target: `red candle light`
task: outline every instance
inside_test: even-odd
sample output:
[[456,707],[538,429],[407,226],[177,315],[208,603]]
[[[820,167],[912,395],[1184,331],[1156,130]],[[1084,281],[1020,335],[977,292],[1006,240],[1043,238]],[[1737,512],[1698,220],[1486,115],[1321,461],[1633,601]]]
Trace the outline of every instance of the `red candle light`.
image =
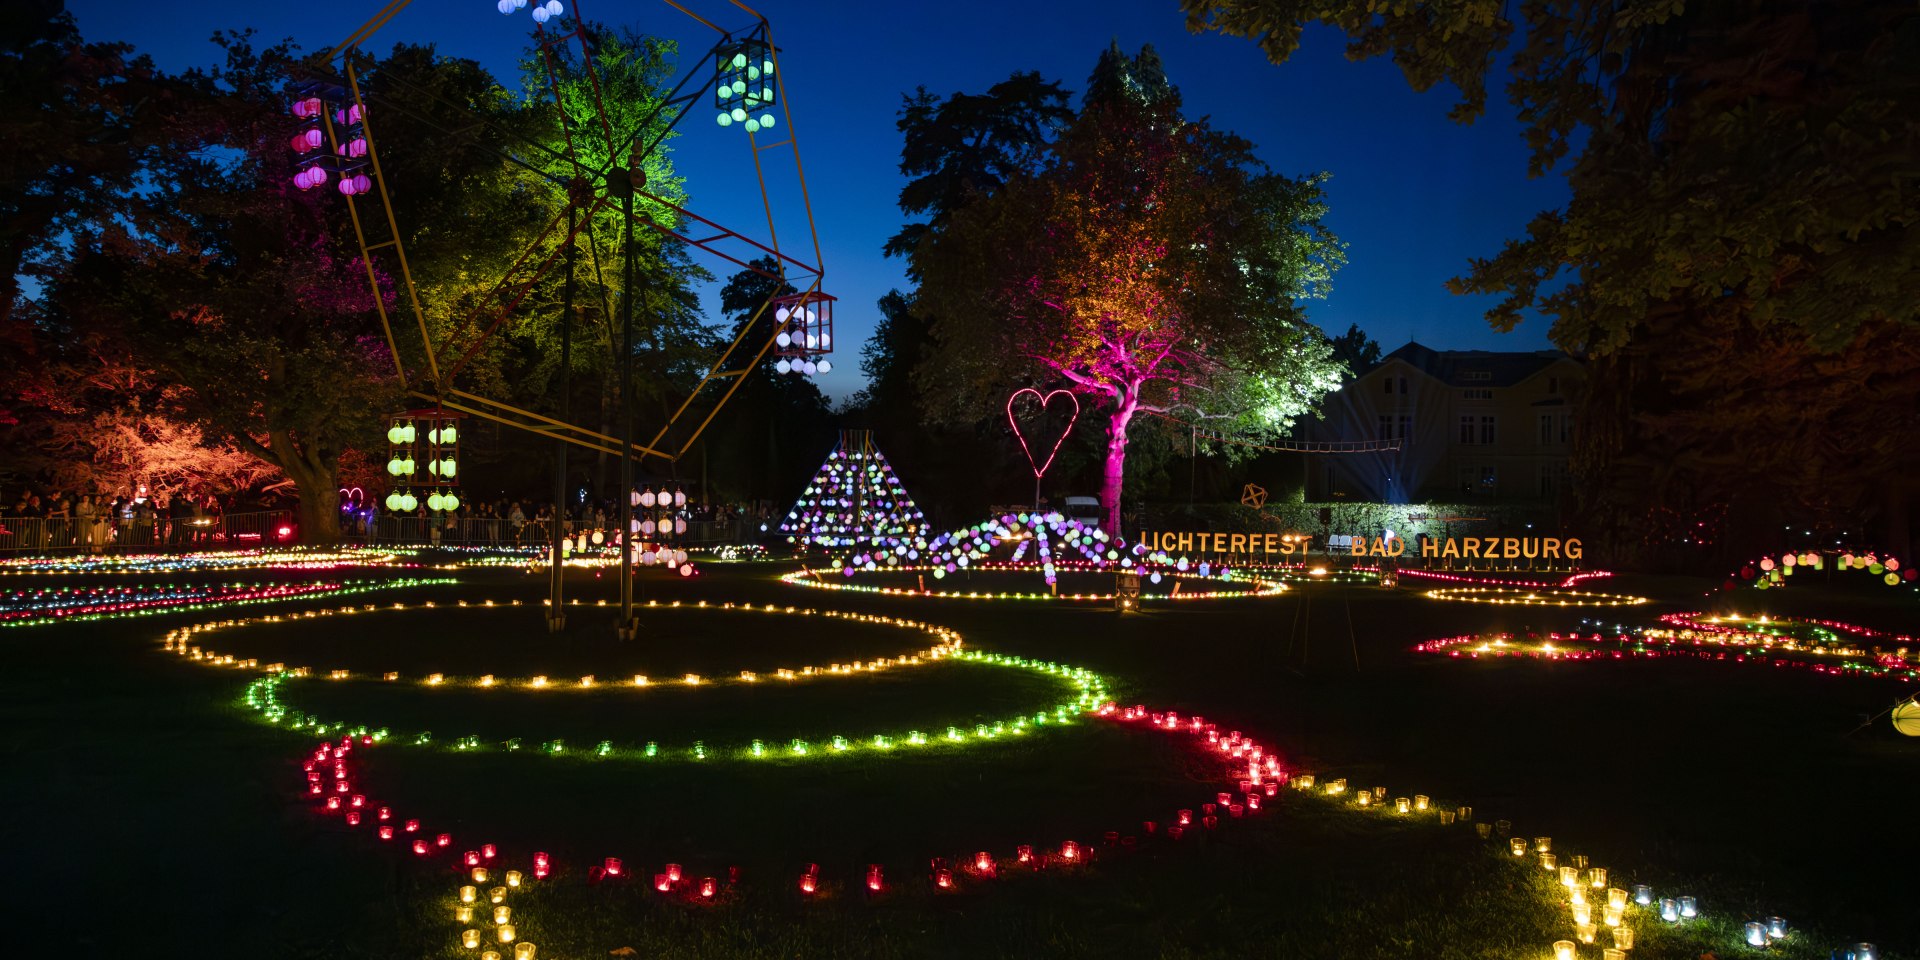
[[466,851],[463,855],[463,864],[467,867],[474,867],[479,865],[480,861],[480,857],[478,851]]
[[429,848],[427,843],[423,840],[415,840],[412,846],[413,852],[417,855],[426,856],[429,852]]
[[1209,815],[1203,818],[1202,823],[1205,828],[1209,830],[1216,829],[1218,822],[1218,816]]
[[680,882],[683,876],[681,865],[674,863],[669,863],[665,865],[665,874],[670,881],[676,883]]
[[1237,804],[1229,804],[1227,808],[1231,817],[1238,818],[1243,816],[1245,809],[1244,805],[1235,803]]
[[1070,862],[1079,860],[1080,856],[1080,849],[1078,843],[1070,840],[1062,843],[1060,850],[1062,859]]
[[356,794],[351,796],[350,800],[350,804],[354,809],[363,808],[365,804],[365,796]]
[[490,860],[496,857],[497,853],[497,847],[493,844],[484,844],[481,850],[481,854],[484,859]]
[[450,834],[443,833],[436,836],[435,845],[443,848],[450,845],[451,839]]
[[1269,781],[1262,785],[1262,789],[1264,794],[1269,797],[1276,796],[1279,784],[1273,781]]
[[1191,809],[1182,809],[1177,811],[1176,821],[1179,826],[1186,826],[1191,824],[1193,812]]
[[392,826],[388,825],[383,825],[378,828],[378,835],[381,840],[391,840],[394,836],[394,830]]
[[709,899],[713,897],[717,890],[717,884],[714,878],[710,877],[702,878],[700,883],[699,894],[703,899]]
[[357,810],[348,812],[345,819],[348,826],[356,826],[360,824],[361,820],[361,813]]
[[996,862],[989,852],[982,851],[975,854],[974,870],[991,875],[996,871]]
[[550,859],[548,854],[544,852],[535,852],[534,857],[534,875],[536,879],[544,879],[550,873]]
[[673,882],[670,876],[665,873],[659,873],[654,876],[654,885],[656,890],[663,893],[670,890]]
[[329,796],[325,803],[325,810],[329,812],[335,812],[341,810],[341,801],[339,797],[335,796]]
[[936,886],[941,889],[953,889],[953,879],[952,872],[947,869],[939,869],[934,872],[934,881]]
[[1151,834],[1155,833],[1157,829],[1157,823],[1154,821],[1143,821],[1142,827],[1144,833]]
[[867,870],[866,881],[869,892],[880,892],[883,887],[883,871],[880,864],[870,864]]
[[410,819],[405,822],[404,829],[406,833],[418,832],[420,825],[420,821],[416,819]]
[[609,877],[618,877],[622,875],[623,866],[620,858],[616,857],[607,857],[604,861],[604,872]]
[[804,894],[811,894],[815,892],[817,887],[817,876],[811,872],[801,874],[799,882],[800,891]]
[[1027,864],[1033,862],[1033,849],[1031,845],[1025,844],[1016,846],[1016,856],[1018,863]]
[[386,821],[391,819],[391,808],[383,806],[378,808],[377,813],[377,818],[381,821]]
[[309,785],[309,794],[315,796],[321,795],[323,792],[323,788],[321,784],[316,782]]

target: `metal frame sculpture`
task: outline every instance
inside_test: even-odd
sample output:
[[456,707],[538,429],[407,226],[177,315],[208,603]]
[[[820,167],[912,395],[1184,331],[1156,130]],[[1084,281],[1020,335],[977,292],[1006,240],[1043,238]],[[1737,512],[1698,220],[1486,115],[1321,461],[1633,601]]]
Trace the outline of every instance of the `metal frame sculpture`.
[[[831,297],[820,290],[825,268],[770,22],[739,0],[728,1],[755,21],[742,33],[726,30],[673,0],[664,3],[720,35],[708,54],[631,133],[615,132],[605,107],[583,17],[562,21],[562,3],[550,0],[534,8],[534,37],[554,102],[564,108],[555,53],[577,42],[599,122],[582,131],[566,123],[564,153],[503,132],[520,150],[571,171],[561,178],[512,150],[499,148],[504,157],[550,183],[562,206],[481,302],[443,342],[435,344],[413,277],[369,116],[388,111],[445,130],[410,100],[438,99],[421,90],[368,90],[361,81],[367,57],[360,47],[411,2],[393,0],[339,44],[306,65],[314,80],[300,88],[293,113],[307,122],[291,143],[301,158],[295,183],[303,190],[335,183],[345,199],[373,298],[399,376],[410,393],[443,409],[528,430],[557,440],[549,628],[564,629],[560,553],[567,444],[620,456],[620,486],[631,489],[634,457],[658,456],[673,462],[686,454],[755,366],[772,351],[786,369],[805,374],[824,368],[818,358],[831,349]],[[801,292],[761,302],[680,405],[646,444],[634,442],[630,415],[634,284],[633,233],[636,224]],[[584,232],[592,245],[595,214],[618,212],[625,237],[619,438],[568,422],[567,402],[577,239]],[[719,126],[744,125],[767,220],[765,243],[648,192],[641,164],[684,117],[710,95],[719,106]],[[537,283],[563,264],[561,395],[557,415],[540,414],[460,387],[457,378],[499,331]],[[790,148],[813,258],[810,263],[781,248],[761,153]],[[394,312],[412,313],[424,355],[410,368],[394,330]],[[621,636],[634,635],[631,556],[620,574]],[[718,391],[713,404],[677,445],[669,438],[702,396]],[[375,256],[390,257],[401,309],[388,309]],[[607,165],[597,170],[582,162],[576,138],[603,140]],[[762,314],[772,308],[777,320],[763,343],[748,342]],[[636,197],[672,213],[674,224],[662,223],[635,208]],[[635,525],[628,496],[620,496],[624,552]],[[502,14],[524,8],[527,0],[500,0]],[[783,125],[779,138],[763,144],[759,135]],[[663,112],[667,122],[649,138],[646,133]],[[754,264],[771,257],[772,272]]]

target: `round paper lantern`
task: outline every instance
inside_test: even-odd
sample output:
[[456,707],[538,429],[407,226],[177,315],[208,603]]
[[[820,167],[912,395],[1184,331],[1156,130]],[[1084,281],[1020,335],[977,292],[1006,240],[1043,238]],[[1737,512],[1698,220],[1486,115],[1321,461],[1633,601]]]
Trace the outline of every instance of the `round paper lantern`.
[[438,512],[441,508],[441,496],[437,493],[428,495],[427,504],[429,510]]
[[683,563],[679,568],[679,572],[682,577],[691,577],[693,570],[692,565]]
[[457,510],[459,506],[458,497],[450,493],[442,496],[442,510],[445,512],[453,512]]
[[792,369],[791,363],[785,359],[781,359],[776,363],[775,368],[778,373],[783,375],[789,373]]
[[1896,706],[1891,713],[1892,722],[1896,730],[1903,735],[1913,737],[1920,737],[1920,702],[1910,699]]
[[677,490],[674,495],[674,502],[675,506],[684,506],[688,500],[683,490]]
[[399,458],[393,458],[388,463],[387,468],[390,475],[397,476],[401,474],[403,463]]
[[453,478],[457,472],[457,464],[455,458],[447,458],[440,462],[440,475],[447,478]]
[[399,511],[402,507],[402,495],[396,491],[389,493],[385,500],[385,504],[390,511]]
[[719,126],[724,127],[730,126],[732,122],[730,113],[723,111],[717,115],[716,121]]
[[830,373],[832,368],[830,361],[822,359],[817,365],[819,373],[823,374]]
[[544,24],[550,17],[544,6],[537,7],[533,10],[532,17],[536,23]]
[[416,497],[410,493],[403,493],[401,496],[401,510],[410,512],[416,509],[418,505],[418,501]]
[[594,530],[591,535],[591,542],[596,546],[604,544],[605,539],[603,532],[599,530]]

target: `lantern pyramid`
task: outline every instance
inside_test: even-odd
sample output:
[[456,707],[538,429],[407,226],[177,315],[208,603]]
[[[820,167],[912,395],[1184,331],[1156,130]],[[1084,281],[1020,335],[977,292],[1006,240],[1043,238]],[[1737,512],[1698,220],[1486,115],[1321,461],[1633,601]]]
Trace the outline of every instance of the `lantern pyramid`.
[[890,543],[912,542],[924,536],[927,522],[908,494],[890,464],[873,443],[870,431],[842,431],[838,441],[778,529],[793,542],[835,547],[867,542]]

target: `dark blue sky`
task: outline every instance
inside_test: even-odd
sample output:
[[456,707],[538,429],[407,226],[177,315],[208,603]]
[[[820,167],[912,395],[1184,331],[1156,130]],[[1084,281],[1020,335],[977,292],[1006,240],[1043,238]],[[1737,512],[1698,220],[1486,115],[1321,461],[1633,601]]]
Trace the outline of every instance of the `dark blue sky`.
[[[899,135],[894,125],[901,94],[920,84],[937,93],[982,90],[1015,70],[1035,69],[1079,92],[1099,52],[1114,38],[1130,52],[1149,42],[1159,50],[1192,115],[1202,115],[1256,143],[1263,159],[1281,173],[1332,172],[1330,223],[1350,249],[1329,299],[1309,305],[1310,314],[1331,334],[1357,323],[1389,350],[1413,338],[1435,348],[1532,350],[1547,346],[1545,322],[1534,319],[1509,336],[1495,333],[1482,320],[1486,299],[1451,296],[1441,285],[1473,256],[1491,255],[1538,211],[1565,202],[1563,178],[1526,179],[1526,150],[1501,90],[1491,93],[1489,115],[1470,127],[1449,123],[1450,88],[1415,95],[1387,61],[1347,62],[1337,33],[1310,31],[1301,52],[1285,66],[1269,65],[1251,41],[1187,33],[1175,0],[993,0],[966,4],[767,0],[758,8],[773,24],[827,268],[826,290],[840,298],[835,369],[820,385],[837,398],[860,388],[857,347],[871,331],[877,298],[903,281],[900,261],[882,258],[880,246],[898,227]],[[145,0],[70,0],[86,38],[126,40],[171,70],[214,62],[219,51],[207,41],[214,29],[253,26],[266,39],[292,37],[308,50],[332,46],[381,7],[375,0],[293,3],[155,5]],[[682,122],[675,155],[697,213],[758,238],[767,232],[744,133],[696,115]],[[475,58],[506,79],[531,27],[526,11],[502,17],[490,0],[415,0],[366,45],[380,53],[396,41],[433,42],[444,54]],[[587,0],[586,16],[681,40],[683,63],[692,65],[718,37],[660,0]],[[802,240],[804,228],[790,176],[771,180],[783,247]],[[726,28],[745,28],[751,20],[727,2],[692,0],[687,7]],[[790,156],[770,150],[762,158],[792,168]]]

